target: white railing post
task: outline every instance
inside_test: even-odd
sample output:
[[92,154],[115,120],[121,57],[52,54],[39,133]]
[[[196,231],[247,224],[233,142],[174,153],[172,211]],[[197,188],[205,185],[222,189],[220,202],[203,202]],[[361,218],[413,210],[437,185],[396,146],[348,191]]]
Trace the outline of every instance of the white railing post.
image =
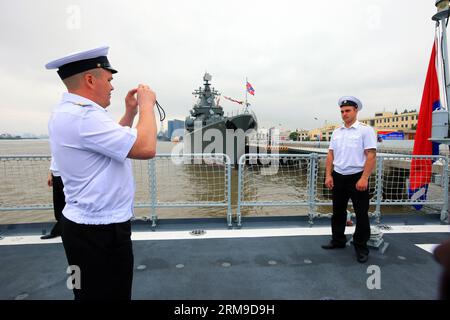
[[441,221],[445,223],[449,223],[448,211],[449,193],[449,159],[447,155],[444,159],[443,181],[444,193],[444,203],[441,211],[441,215],[440,217]]
[[157,215],[156,211],[157,199],[157,187],[156,166],[156,158],[157,160],[156,156],[155,158],[149,160],[149,175],[150,191],[151,213],[152,227],[156,227]]
[[381,156],[377,156],[376,169],[376,183],[375,198],[376,202],[375,217],[376,224],[380,224],[381,210],[382,193],[383,177],[383,157]]
[[242,188],[243,179],[243,175],[244,165],[245,161],[242,160],[245,159],[246,155],[245,154],[240,157],[240,158],[238,162],[238,191],[237,210],[237,226],[241,228],[241,210],[242,194],[243,186]]
[[309,179],[308,183],[309,187],[308,194],[308,199],[309,213],[308,213],[310,226],[312,226],[314,222],[315,210],[316,187],[317,183],[318,183],[317,178],[318,180],[318,156],[316,153],[312,153],[311,155],[310,153],[309,166]]

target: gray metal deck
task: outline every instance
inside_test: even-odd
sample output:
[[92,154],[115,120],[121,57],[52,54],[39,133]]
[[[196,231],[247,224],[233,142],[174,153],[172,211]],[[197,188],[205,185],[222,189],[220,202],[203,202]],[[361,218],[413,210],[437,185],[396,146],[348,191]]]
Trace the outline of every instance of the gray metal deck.
[[[432,254],[420,248],[415,244],[439,244],[450,236],[449,232],[427,233],[384,234],[384,238],[390,245],[384,254],[372,249],[368,263],[360,264],[356,261],[352,247],[332,251],[320,249],[320,245],[330,238],[326,235],[280,236],[266,237],[197,239],[161,240],[146,240],[134,241],[135,267],[133,289],[133,299],[218,300],[265,299],[360,299],[364,300],[385,299],[436,299],[441,268],[434,260]],[[41,244],[15,245],[0,245],[0,299],[73,299],[72,292],[66,288],[67,264],[61,243],[49,244],[43,240]],[[201,229],[226,231],[223,220],[173,220],[161,221],[155,232]],[[245,220],[244,230],[257,230],[262,227],[267,228],[307,227],[306,219],[298,218],[259,218]],[[2,236],[33,234],[40,234],[42,229],[51,226],[42,224],[0,226]],[[439,224],[439,218],[434,216],[408,217],[394,217],[382,222],[393,225]],[[381,289],[368,289],[366,282],[371,273],[366,269],[371,265],[379,266],[381,273]],[[147,232],[151,229],[148,225],[138,221],[133,224],[133,233]],[[322,219],[313,228],[329,225],[329,219]]]

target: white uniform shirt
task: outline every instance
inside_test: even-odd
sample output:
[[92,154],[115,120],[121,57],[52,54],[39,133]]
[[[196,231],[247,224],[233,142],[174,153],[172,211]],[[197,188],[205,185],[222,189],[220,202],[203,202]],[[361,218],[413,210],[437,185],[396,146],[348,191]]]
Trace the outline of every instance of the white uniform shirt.
[[119,223],[129,220],[133,214],[133,203],[135,187],[132,173],[131,162],[127,156],[137,137],[137,130],[121,126],[110,118],[105,109],[88,99],[74,94],[65,93],[60,103],[54,109],[48,125],[52,155],[63,180],[66,203],[63,213],[66,218],[80,224],[102,224]]
[[49,168],[53,176],[58,177],[60,177],[60,174],[58,170],[55,162],[53,157],[52,156],[51,161],[50,168]]
[[333,150],[334,159],[333,163],[335,171],[343,175],[348,175],[358,173],[363,171],[366,159],[367,158],[363,150],[372,149],[376,149],[377,143],[375,132],[371,127],[356,121],[350,128],[346,128],[344,125],[334,130],[330,141],[329,150]]

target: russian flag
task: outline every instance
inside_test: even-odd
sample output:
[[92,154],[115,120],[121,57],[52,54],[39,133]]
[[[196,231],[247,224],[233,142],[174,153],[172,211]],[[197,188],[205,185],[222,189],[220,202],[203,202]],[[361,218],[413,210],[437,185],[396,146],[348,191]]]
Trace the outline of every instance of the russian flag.
[[[427,140],[431,137],[432,123],[432,112],[440,107],[439,86],[436,65],[436,40],[432,50],[422,97],[414,143],[413,155],[437,155],[439,152],[439,144]],[[412,201],[422,201],[426,200],[428,185],[431,179],[432,169],[432,159],[412,159],[410,169],[409,196]],[[413,205],[418,210],[422,209],[422,205]]]
[[252,95],[256,94],[255,93],[255,91],[251,84],[247,81],[246,86],[248,93],[250,93]]

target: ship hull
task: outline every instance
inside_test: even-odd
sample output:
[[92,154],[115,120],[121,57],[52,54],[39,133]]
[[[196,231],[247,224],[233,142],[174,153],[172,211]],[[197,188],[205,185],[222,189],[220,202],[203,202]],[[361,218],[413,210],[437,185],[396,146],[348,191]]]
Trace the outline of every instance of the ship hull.
[[189,132],[186,130],[184,138],[184,142],[183,153],[223,153],[228,155],[232,164],[236,165],[241,157],[245,152],[248,136],[256,132],[257,128],[257,121],[253,114],[247,113],[232,117],[228,117],[219,121],[202,127]]

